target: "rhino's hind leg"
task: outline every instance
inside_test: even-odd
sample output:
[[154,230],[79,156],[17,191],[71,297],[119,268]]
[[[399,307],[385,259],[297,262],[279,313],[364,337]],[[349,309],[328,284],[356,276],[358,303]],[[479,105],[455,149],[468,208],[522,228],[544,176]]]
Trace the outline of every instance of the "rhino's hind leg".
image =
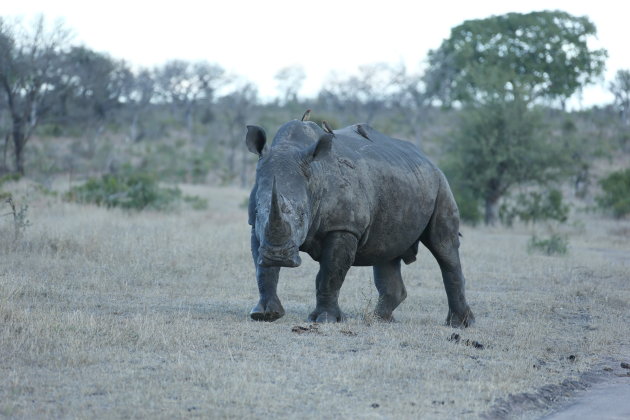
[[475,318],[466,301],[465,294],[465,279],[462,272],[459,254],[459,216],[456,204],[445,180],[439,194],[435,209],[430,222],[421,237],[421,242],[429,249],[436,259],[440,267],[447,296],[449,309],[446,321],[447,325],[463,328],[470,326],[474,323]]
[[358,240],[354,235],[348,232],[340,231],[336,231],[328,234],[325,240],[320,259],[320,269],[316,277],[317,301],[315,310],[309,315],[308,320],[312,322],[339,322],[344,320],[344,316],[338,304],[338,300],[339,292],[347,272],[353,263],[356,252]]
[[402,280],[400,258],[388,262],[373,266],[374,282],[379,294],[379,299],[374,313],[379,318],[386,321],[393,321],[392,313],[407,296],[406,290]]

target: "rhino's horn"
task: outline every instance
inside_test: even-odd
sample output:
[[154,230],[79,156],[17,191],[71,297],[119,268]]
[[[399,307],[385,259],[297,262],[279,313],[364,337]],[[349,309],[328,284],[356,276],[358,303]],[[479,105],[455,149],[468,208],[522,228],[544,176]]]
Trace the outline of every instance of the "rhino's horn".
[[279,201],[280,198],[277,192],[276,181],[274,176],[272,187],[271,203],[268,223],[265,232],[266,239],[272,244],[277,244],[279,245],[285,243],[290,238],[291,230],[289,223],[284,219]]

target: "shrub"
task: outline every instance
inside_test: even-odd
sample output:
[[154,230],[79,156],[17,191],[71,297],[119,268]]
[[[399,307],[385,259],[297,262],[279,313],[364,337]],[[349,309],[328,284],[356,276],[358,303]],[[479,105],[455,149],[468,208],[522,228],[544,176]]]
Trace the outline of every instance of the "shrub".
[[164,188],[159,186],[155,176],[145,173],[128,173],[104,175],[100,178],[91,178],[85,184],[73,188],[67,193],[66,198],[71,201],[82,203],[92,203],[101,206],[138,210],[148,209],[164,210],[170,207],[183,196],[179,188]]
[[[23,203],[19,205],[15,202],[13,195],[9,192],[0,191],[0,204],[6,204],[8,208],[8,212],[4,213],[0,213],[0,217],[11,217],[13,222],[14,232],[14,241],[17,241],[23,234],[26,228],[31,224],[27,217],[28,209],[28,205]],[[17,181],[21,178],[19,174],[9,174],[0,177],[0,186],[5,183],[11,181]],[[0,211],[3,211],[6,207],[0,205]]]
[[630,168],[624,170],[613,172],[599,182],[603,192],[600,196],[596,197],[597,204],[603,209],[612,211],[613,215],[618,218],[622,217],[630,213]]
[[537,192],[523,193],[518,195],[514,203],[511,205],[504,204],[500,210],[500,218],[502,222],[508,226],[512,226],[515,219],[518,218],[527,224],[531,223],[534,224],[541,221],[556,221],[563,224],[567,221],[570,209],[568,205],[564,203],[562,194],[559,190],[553,189],[543,193]]
[[532,236],[529,241],[527,247],[529,252],[540,251],[546,255],[563,255],[567,254],[568,248],[568,239],[565,235],[561,235],[557,233],[552,233],[548,239],[540,238],[535,235]]

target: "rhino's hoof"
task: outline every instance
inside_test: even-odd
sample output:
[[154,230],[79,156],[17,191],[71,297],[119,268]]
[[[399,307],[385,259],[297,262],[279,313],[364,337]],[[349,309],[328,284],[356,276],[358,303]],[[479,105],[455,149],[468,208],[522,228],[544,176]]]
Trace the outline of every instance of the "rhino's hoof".
[[339,310],[330,310],[318,311],[317,309],[311,313],[308,318],[308,322],[325,323],[343,322],[346,320],[346,316]]
[[471,310],[467,307],[465,310],[460,313],[456,313],[449,311],[446,321],[446,325],[456,328],[466,328],[472,326],[475,322],[475,318]]
[[375,319],[381,322],[395,323],[396,321],[394,317],[390,312],[390,314],[386,314],[375,312],[374,315]]
[[251,310],[250,315],[251,319],[258,321],[272,322],[284,316],[285,312],[281,304],[277,303],[272,303],[270,302],[266,305],[260,302]]

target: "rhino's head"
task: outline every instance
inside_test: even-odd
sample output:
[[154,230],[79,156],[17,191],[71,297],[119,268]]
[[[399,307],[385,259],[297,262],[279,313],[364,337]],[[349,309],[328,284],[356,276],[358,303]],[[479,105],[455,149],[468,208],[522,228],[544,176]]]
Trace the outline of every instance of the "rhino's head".
[[313,209],[310,201],[311,163],[330,153],[332,136],[324,135],[316,143],[309,146],[300,146],[299,142],[295,143],[287,142],[269,150],[265,149],[266,135],[261,127],[249,126],[246,140],[248,149],[260,157],[256,174],[256,195],[251,197],[256,202],[251,204],[250,216],[255,218],[249,221],[254,227],[259,244],[257,263],[261,266],[273,266],[296,267],[300,265],[299,247],[304,243],[308,232]]

